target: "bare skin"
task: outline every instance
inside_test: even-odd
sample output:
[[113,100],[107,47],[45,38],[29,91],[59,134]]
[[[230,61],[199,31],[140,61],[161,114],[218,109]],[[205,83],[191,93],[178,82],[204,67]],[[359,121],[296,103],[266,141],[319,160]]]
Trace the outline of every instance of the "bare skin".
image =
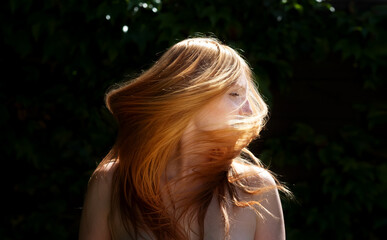
[[[274,187],[276,182],[267,171],[256,166],[248,165],[233,160],[232,166],[236,169],[238,173],[253,173],[248,180],[248,186],[261,187],[273,186],[273,189],[258,195],[251,195],[241,192],[239,193],[243,200],[250,201],[250,200],[261,201],[262,208],[258,209],[262,216],[258,216],[251,208],[230,207],[228,211],[230,218],[230,239],[235,240],[285,240],[285,229],[281,203],[278,192]],[[110,209],[111,183],[114,170],[116,165],[112,163],[105,166],[101,171],[100,177],[91,179],[86,197],[82,214],[79,237],[80,240],[88,240],[111,239],[109,232],[107,219]],[[237,114],[242,115],[246,115],[251,114],[251,109],[246,97],[248,93],[247,88],[247,81],[243,75],[234,87],[233,87],[224,95],[205,106],[195,119],[188,125],[187,132],[194,131],[198,129],[212,130],[224,126],[231,117]],[[208,208],[204,222],[204,240],[215,240],[224,239],[224,229],[222,223],[221,213],[217,201],[213,198]],[[181,176],[185,172],[181,169],[188,169],[193,164],[207,159],[199,159],[184,155],[184,148],[181,149],[183,157],[180,162],[171,162],[167,169],[166,175],[168,179]],[[118,239],[130,239],[119,219],[114,220],[119,224],[114,224],[114,232],[118,232]],[[189,239],[198,239],[197,234],[191,233]],[[182,141],[190,141],[188,135],[183,135]],[[193,231],[197,232],[198,226],[193,226]],[[154,239],[150,234],[144,239]]]
[[[278,191],[274,189],[264,194],[252,197],[242,193],[244,200],[263,200],[262,205],[266,210],[260,209],[264,218],[259,217],[249,208],[232,208],[228,214],[231,218],[230,225],[230,235],[231,239],[240,240],[285,240],[285,230],[281,204]],[[81,221],[79,240],[88,240],[111,239],[108,228],[107,218],[110,208],[111,179],[115,166],[112,164],[105,166],[103,177],[91,180],[86,197]],[[215,240],[224,239],[222,222],[219,207],[215,199],[213,199],[208,208],[204,223],[205,229],[205,234],[204,239],[209,240]],[[272,177],[265,170],[252,166],[248,166],[234,161],[233,164],[238,170],[241,173],[248,171],[253,171],[257,174],[250,180],[252,185],[261,186],[273,186],[275,183]],[[128,235],[121,224],[116,224],[115,227],[120,239],[129,239]],[[115,222],[121,222],[117,218]],[[190,235],[195,239],[194,234]],[[146,239],[154,239],[150,237]]]

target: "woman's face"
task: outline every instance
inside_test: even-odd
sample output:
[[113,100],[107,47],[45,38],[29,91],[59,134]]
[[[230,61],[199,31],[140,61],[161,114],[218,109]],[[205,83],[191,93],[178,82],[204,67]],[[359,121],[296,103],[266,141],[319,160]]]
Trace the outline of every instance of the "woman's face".
[[220,129],[226,127],[229,121],[234,119],[239,115],[252,115],[252,110],[249,103],[247,97],[249,93],[247,84],[248,84],[246,77],[243,74],[238,80],[235,85],[230,88],[226,93],[219,97],[215,99],[205,106],[198,114],[194,121],[194,125],[197,129],[202,130],[213,130]]

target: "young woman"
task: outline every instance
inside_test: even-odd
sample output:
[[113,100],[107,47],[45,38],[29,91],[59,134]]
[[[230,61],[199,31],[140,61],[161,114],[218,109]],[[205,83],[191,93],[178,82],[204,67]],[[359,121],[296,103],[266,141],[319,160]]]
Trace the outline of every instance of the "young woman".
[[160,240],[169,239],[179,240],[194,239],[227,239],[246,240],[250,239],[275,240],[285,239],[284,221],[278,190],[288,192],[246,147],[260,132],[266,121],[268,110],[254,84],[249,66],[236,51],[213,38],[190,38],[177,43],[164,53],[160,59],[149,69],[136,78],[112,89],[106,94],[106,105],[117,121],[119,129],[116,141],[110,152],[101,162],[91,177],[86,195],[80,228],[80,239],[156,239]]

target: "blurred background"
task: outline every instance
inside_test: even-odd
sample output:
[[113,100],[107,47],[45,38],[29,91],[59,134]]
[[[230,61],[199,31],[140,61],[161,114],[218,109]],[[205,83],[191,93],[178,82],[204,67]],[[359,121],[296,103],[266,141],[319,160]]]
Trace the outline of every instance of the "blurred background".
[[190,36],[213,36],[240,51],[253,68],[259,88],[270,108],[270,119],[260,137],[249,148],[287,184],[295,196],[295,201],[282,199],[288,240],[321,239],[349,240],[354,239],[384,239],[387,226],[387,92],[387,1],[365,0],[360,1],[346,0],[327,1],[323,0],[194,0],[111,0],[23,1],[9,0],[1,2],[0,79],[0,122],[1,129],[3,203],[0,228],[0,239],[23,239],[35,237],[42,239],[76,239],[83,200],[88,180],[92,172],[114,143],[116,127],[104,104],[104,95],[108,87],[148,68],[173,44]]

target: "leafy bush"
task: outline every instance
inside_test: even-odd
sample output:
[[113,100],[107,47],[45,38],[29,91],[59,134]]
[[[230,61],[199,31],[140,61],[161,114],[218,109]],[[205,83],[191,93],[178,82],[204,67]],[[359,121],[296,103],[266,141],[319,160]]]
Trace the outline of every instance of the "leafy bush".
[[385,96],[387,41],[386,23],[387,6],[369,3],[362,7],[351,0],[341,6],[333,2],[308,0],[256,1],[187,1],[161,0],[145,1],[19,1],[12,0],[2,3],[1,53],[0,60],[3,71],[0,112],[6,167],[12,173],[6,184],[6,208],[0,230],[1,239],[22,239],[36,235],[43,239],[61,239],[76,238],[83,198],[89,176],[98,162],[102,159],[114,142],[116,128],[103,103],[104,94],[110,85],[149,67],[165,49],[179,40],[202,33],[215,36],[242,52],[254,70],[260,89],[270,106],[271,118],[261,138],[253,144],[252,150],[286,182],[294,193],[297,201],[284,201],[288,239],[324,239],[332,236],[336,239],[382,239],[382,229],[386,227],[387,190],[386,137],[387,106]]

